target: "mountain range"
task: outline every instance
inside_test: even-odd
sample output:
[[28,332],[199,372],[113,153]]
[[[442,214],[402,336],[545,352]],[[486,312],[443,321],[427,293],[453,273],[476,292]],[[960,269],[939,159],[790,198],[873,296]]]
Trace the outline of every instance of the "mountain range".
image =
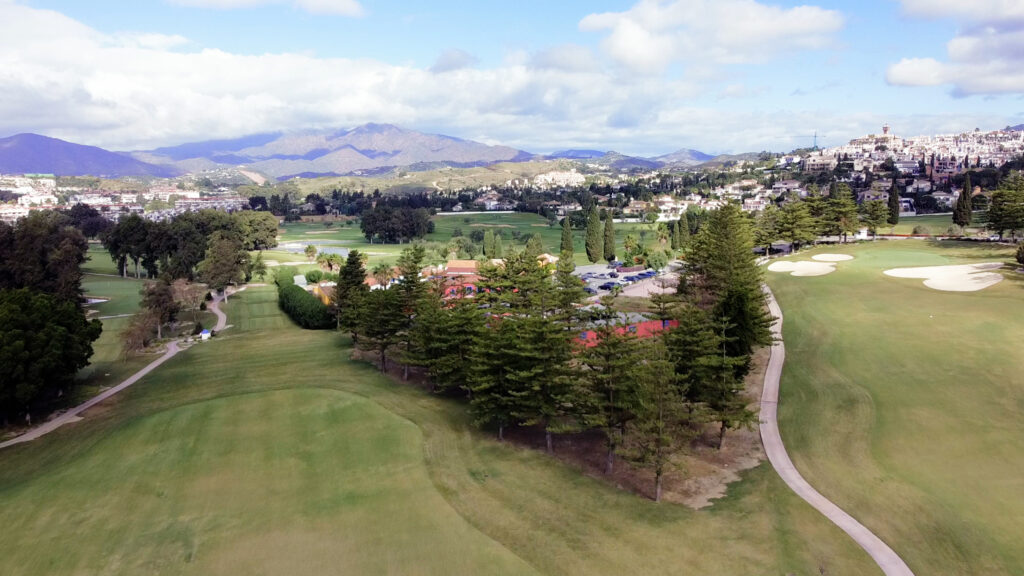
[[174,166],[150,164],[123,154],[108,151],[97,147],[81,145],[39,135],[23,133],[0,139],[0,173],[10,174],[35,173],[66,175],[89,175],[113,178],[128,176],[142,176],[171,177],[179,175],[183,172]]
[[655,158],[634,157],[608,151],[572,149],[541,156],[506,146],[485,144],[444,135],[423,133],[391,125],[372,123],[344,130],[261,133],[234,139],[211,140],[143,151],[115,152],[32,134],[23,134],[0,140],[0,173],[52,173],[60,175],[88,175],[108,177],[135,176],[170,177],[186,173],[230,167],[243,168],[282,180],[297,176],[307,177],[353,175],[372,175],[399,169],[414,171],[434,169],[447,166],[463,168],[488,165],[500,162],[518,162],[551,159],[570,159],[624,171],[632,169],[687,168],[712,160],[711,156],[695,150],[685,149]]

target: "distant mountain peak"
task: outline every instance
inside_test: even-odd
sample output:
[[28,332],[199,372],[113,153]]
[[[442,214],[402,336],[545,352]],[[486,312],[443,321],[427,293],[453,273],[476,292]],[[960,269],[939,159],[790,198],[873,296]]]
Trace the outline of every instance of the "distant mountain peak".
[[[338,174],[363,173],[391,168],[446,165],[457,166],[483,165],[506,161],[518,161],[533,155],[505,146],[493,146],[449,136],[420,132],[385,123],[368,123],[356,127],[337,130],[313,130],[279,134],[270,138],[253,139],[247,138],[209,143],[196,143],[167,149],[136,153],[136,157],[151,161],[163,161],[188,166],[201,164],[212,165],[245,165],[275,177],[299,174]],[[201,152],[187,158],[180,157],[183,150]],[[231,147],[222,146],[228,142],[237,143]]]

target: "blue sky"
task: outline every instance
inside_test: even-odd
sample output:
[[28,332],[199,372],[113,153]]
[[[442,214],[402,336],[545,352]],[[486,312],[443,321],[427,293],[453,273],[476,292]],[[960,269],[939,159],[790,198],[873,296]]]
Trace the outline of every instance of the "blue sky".
[[782,151],[811,143],[810,134],[820,133],[819,143],[836,144],[889,124],[901,135],[997,128],[1024,121],[1024,3],[1007,0],[887,0],[798,2],[762,0],[675,0],[520,2],[323,0],[140,0],[136,1],[0,0],[0,115],[0,135],[30,131],[118,149],[135,149],[266,131],[347,127],[366,122],[385,122],[542,152],[571,147],[613,149],[629,154],[656,155],[687,147],[714,153],[769,149]]

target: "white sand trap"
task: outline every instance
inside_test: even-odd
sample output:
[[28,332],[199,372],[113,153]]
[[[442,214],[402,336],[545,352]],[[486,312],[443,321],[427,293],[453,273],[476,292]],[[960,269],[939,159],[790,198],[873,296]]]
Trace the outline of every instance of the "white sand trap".
[[831,263],[806,261],[790,262],[792,261],[778,261],[768,265],[768,270],[774,272],[790,272],[792,276],[798,276],[805,277],[826,275],[835,271],[835,264]]
[[1003,280],[1003,276],[998,273],[989,271],[1001,268],[1003,264],[996,262],[991,263],[891,269],[884,271],[886,275],[899,278],[907,278],[924,279],[924,285],[933,289],[946,291],[963,292],[978,291],[994,285]]
[[855,258],[851,255],[839,254],[821,254],[812,256],[813,260],[821,262],[839,262],[852,260]]

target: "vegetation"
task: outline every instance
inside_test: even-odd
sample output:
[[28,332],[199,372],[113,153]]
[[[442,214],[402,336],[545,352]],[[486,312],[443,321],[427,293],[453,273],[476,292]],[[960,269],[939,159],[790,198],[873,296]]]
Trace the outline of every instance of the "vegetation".
[[19,527],[0,541],[0,567],[24,576],[94,573],[193,572],[217,576],[241,571],[314,575],[329,570],[350,573],[543,574],[675,574],[680,565],[701,574],[791,573],[876,574],[870,558],[818,513],[789,492],[766,464],[747,472],[713,508],[696,512],[681,506],[658,506],[590,478],[558,462],[475,433],[462,405],[387,380],[370,367],[348,360],[348,337],[333,332],[300,330],[278,311],[274,288],[249,288],[224,307],[234,327],[224,339],[183,352],[119,396],[117,404],[33,442],[0,451],[0,524]]
[[63,214],[50,211],[39,211],[19,220],[14,227],[0,222],[0,365],[4,374],[0,381],[0,419],[6,424],[10,417],[24,415],[29,423],[35,407],[69,391],[77,371],[86,365],[93,352],[92,343],[99,338],[103,327],[98,320],[87,321],[83,307],[81,265],[86,258],[87,245],[83,236]]
[[932,290],[917,280],[890,279],[881,273],[893,267],[950,265],[1011,260],[1013,249],[987,244],[917,241],[877,243],[839,250],[857,257],[826,277],[804,278],[772,273],[768,279],[785,315],[784,334],[787,351],[779,407],[780,428],[791,457],[804,478],[893,547],[917,574],[1017,574],[1024,565],[1024,548],[1016,535],[1024,531],[1024,507],[1017,496],[1024,487],[1024,426],[1014,407],[1024,400],[1024,385],[1019,368],[1024,327],[1008,319],[1024,314],[1021,276],[1006,270],[1004,282],[978,292],[956,293]]
[[307,329],[327,329],[335,326],[335,321],[327,307],[315,296],[295,284],[293,278],[298,270],[292,267],[278,267],[275,272],[275,284],[278,290],[278,304],[281,310],[298,325]]

